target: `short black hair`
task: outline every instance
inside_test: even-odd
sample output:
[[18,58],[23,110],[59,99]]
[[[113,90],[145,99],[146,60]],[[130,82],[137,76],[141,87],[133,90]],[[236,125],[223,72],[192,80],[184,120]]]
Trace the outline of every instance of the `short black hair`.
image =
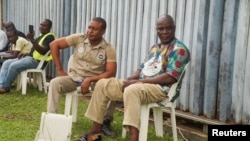
[[103,18],[99,17],[95,17],[91,20],[96,21],[97,21],[101,23],[103,25],[100,27],[103,27],[101,28],[105,30],[107,25],[106,26],[106,22]]
[[7,28],[5,29],[9,30],[15,29],[16,30],[15,24],[11,21],[10,21],[8,22],[7,22],[3,24],[4,28]]
[[162,16],[161,14],[157,20],[157,21],[156,25],[159,21],[159,20],[164,19],[168,19],[170,21],[171,25],[175,26],[175,21],[174,23],[173,17],[167,14],[163,14]]
[[49,28],[51,29],[52,27],[52,21],[49,19],[45,19],[46,22],[47,20]]

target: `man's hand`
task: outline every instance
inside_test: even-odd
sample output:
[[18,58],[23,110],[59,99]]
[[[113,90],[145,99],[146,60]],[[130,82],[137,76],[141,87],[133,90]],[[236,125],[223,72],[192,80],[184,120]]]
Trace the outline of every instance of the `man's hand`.
[[22,58],[28,55],[28,53],[19,53],[17,56],[18,59]]
[[58,70],[58,76],[67,76],[68,75],[64,70],[60,70],[59,72]]
[[128,86],[137,82],[139,82],[139,80],[138,79],[134,79],[130,80],[126,79],[128,80],[124,80],[123,83],[122,87],[122,91],[124,91],[124,89]]
[[31,41],[35,39],[34,38],[35,32],[27,32],[29,33],[25,36]]
[[91,82],[91,80],[87,78],[85,78],[81,85],[82,94],[84,94],[89,93],[89,89]]

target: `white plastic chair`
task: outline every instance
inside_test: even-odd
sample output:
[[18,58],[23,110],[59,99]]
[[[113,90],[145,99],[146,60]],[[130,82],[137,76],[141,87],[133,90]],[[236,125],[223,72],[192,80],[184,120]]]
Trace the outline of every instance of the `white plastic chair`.
[[43,112],[41,118],[41,120],[39,130],[38,130],[34,141],[70,141],[71,137],[72,123],[72,116],[64,115],[63,114],[47,113]]
[[28,78],[31,84],[31,77],[28,77],[28,74],[32,73],[33,79],[33,83],[32,81],[33,86],[37,86],[37,84],[40,91],[44,90],[45,93],[47,93],[47,89],[46,74],[46,69],[48,62],[47,63],[45,67],[44,64],[48,55],[50,54],[50,50],[43,56],[42,60],[39,63],[36,69],[28,69],[23,71],[18,75],[17,80],[17,90],[23,89],[22,90],[22,94],[24,95],[26,94],[27,84]]
[[[75,91],[69,92],[65,94],[66,96],[65,103],[65,107],[64,114],[67,115],[72,115],[73,119],[73,122],[76,122],[77,120],[78,104],[78,94],[76,90]],[[68,61],[68,71],[69,73],[69,69],[71,65],[70,62],[72,61],[70,61],[73,57],[73,55],[71,55]]]
[[[173,98],[177,98],[174,96],[176,95],[176,91],[178,84],[180,84],[184,76],[185,71],[188,65],[186,65],[178,81],[172,85],[169,91],[168,96],[164,101],[157,103],[153,103],[145,104],[141,105],[141,115],[140,120],[141,118],[139,137],[139,141],[147,141],[148,128],[149,118],[150,109],[152,108],[153,109],[154,127],[155,125],[156,136],[161,137],[163,137],[163,109],[169,109],[170,111],[170,115],[172,127],[173,140],[176,141],[177,141],[177,132],[176,121],[175,110],[176,104],[175,99],[172,101]],[[122,138],[125,138],[126,136],[126,130],[123,126],[122,133]]]
[[[77,91],[71,91],[73,92],[68,92],[66,95],[65,101],[65,105],[64,114],[67,115],[72,115],[73,120],[71,121],[75,122],[77,121],[78,107],[78,102],[79,104],[78,100],[79,98],[77,97],[82,96],[82,94],[78,94]],[[84,96],[91,96],[92,92],[91,92],[87,94],[84,94]]]
[[65,108],[64,113],[66,115],[72,115],[73,119],[72,121],[75,122],[77,121],[78,105],[78,99],[79,93],[78,95],[77,91],[72,91],[74,92],[70,92],[66,94],[65,104]]
[[[65,104],[64,114],[67,115],[72,115],[73,121],[74,122],[78,121],[77,120],[78,108],[78,99],[79,99],[78,97],[82,95],[80,94],[78,94],[76,90],[75,91],[69,92],[64,95],[66,95]],[[73,55],[71,55],[68,61],[68,70],[67,70],[69,73],[69,69],[71,65],[71,61],[70,61],[73,57]],[[89,94],[85,94],[85,96],[88,96],[92,94],[90,92]]]

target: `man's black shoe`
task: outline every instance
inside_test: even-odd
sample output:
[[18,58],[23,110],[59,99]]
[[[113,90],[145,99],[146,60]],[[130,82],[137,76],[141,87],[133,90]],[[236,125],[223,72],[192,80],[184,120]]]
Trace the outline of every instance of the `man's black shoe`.
[[105,119],[107,120],[104,120],[102,130],[103,134],[110,137],[115,137],[116,135],[114,131],[112,131],[110,123],[111,121],[109,119]]

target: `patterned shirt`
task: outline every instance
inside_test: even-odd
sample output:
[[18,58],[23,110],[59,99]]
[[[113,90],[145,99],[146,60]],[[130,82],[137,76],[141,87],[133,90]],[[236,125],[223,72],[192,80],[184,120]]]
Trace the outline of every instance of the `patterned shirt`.
[[[142,69],[140,76],[140,79],[153,77],[159,75],[163,73],[167,73],[173,77],[177,80],[178,80],[181,74],[184,69],[185,65],[189,62],[190,58],[190,54],[188,48],[180,41],[176,39],[167,45],[156,44],[151,47],[147,56],[143,63],[142,63],[140,68]],[[163,86],[162,87],[163,89],[167,89]]]

